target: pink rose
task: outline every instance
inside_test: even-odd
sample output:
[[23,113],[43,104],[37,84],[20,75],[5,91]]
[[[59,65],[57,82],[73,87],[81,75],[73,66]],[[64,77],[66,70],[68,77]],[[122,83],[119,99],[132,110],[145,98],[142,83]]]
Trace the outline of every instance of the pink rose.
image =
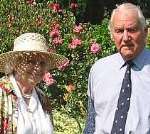
[[58,23],[53,23],[52,25],[52,29],[55,29],[59,30],[60,28],[60,24]]
[[63,71],[63,70],[67,69],[65,68],[69,66],[69,60],[67,60],[65,61],[58,66],[58,69]]
[[71,43],[67,46],[69,47],[67,48],[74,49],[78,46]]
[[77,3],[73,3],[73,1],[70,5],[70,7],[72,10],[76,10],[78,8],[78,4]]
[[62,11],[61,7],[59,3],[51,3],[47,5],[49,6],[48,7],[52,9],[54,13],[55,12],[59,12],[57,13],[61,12],[62,12]]
[[69,44],[68,48],[75,49],[76,47],[81,45],[82,41],[81,40],[76,38],[77,39],[73,39],[71,43]]
[[49,32],[50,37],[54,38],[59,36],[60,35],[60,31],[57,29],[53,29],[53,30]]
[[47,85],[49,86],[55,83],[56,83],[56,79],[55,81],[52,76],[49,72],[46,72],[43,78],[43,80],[46,84]]
[[63,43],[63,39],[62,39],[59,37],[55,37],[52,41],[53,44],[57,46],[62,44]]
[[95,54],[99,52],[101,49],[101,48],[100,44],[96,43],[92,43],[90,47],[90,49],[91,53]]
[[73,30],[74,33],[78,33],[82,32],[83,28],[81,25],[76,26],[78,25],[76,25]]

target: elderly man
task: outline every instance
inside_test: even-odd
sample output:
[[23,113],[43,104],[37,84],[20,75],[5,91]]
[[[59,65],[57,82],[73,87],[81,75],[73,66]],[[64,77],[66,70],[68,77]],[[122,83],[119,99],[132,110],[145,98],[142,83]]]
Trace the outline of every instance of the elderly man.
[[110,21],[109,27],[112,39],[114,42],[118,51],[118,53],[101,59],[96,62],[91,69],[89,77],[88,92],[89,101],[88,110],[88,116],[84,134],[150,134],[150,51],[145,48],[146,43],[147,31],[145,20],[141,10],[136,6],[130,3],[124,3],[113,10]]

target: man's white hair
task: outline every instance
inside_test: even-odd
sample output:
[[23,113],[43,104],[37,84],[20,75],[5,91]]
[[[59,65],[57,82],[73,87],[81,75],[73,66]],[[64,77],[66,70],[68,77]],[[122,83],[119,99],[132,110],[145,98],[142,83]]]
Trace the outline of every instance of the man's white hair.
[[117,8],[113,10],[111,16],[110,21],[108,27],[109,30],[112,35],[113,24],[114,18],[114,17],[117,12],[121,10],[127,11],[132,10],[136,11],[138,15],[140,25],[144,28],[146,27],[146,21],[144,16],[140,8],[140,7],[137,6],[133,4],[129,3],[126,3],[122,4],[118,6],[117,7]]

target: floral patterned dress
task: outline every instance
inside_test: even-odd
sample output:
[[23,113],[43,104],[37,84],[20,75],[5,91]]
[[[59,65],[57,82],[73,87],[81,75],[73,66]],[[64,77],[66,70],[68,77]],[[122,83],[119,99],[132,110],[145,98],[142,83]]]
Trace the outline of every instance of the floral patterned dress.
[[[0,134],[16,134],[17,130],[17,126],[14,116],[16,115],[14,115],[17,110],[17,97],[14,91],[15,91],[13,86],[8,77],[4,77],[0,79]],[[51,114],[51,108],[50,103],[48,97],[44,95],[42,91],[38,91],[38,90],[36,91],[42,106],[43,110]]]

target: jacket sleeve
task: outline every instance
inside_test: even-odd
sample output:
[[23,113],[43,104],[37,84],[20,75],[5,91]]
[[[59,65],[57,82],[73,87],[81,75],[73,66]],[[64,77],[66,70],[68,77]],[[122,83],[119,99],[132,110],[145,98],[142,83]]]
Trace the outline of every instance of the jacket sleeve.
[[88,82],[88,113],[86,122],[84,132],[82,133],[87,134],[93,134],[95,130],[95,118],[96,114],[94,104],[94,98],[92,93],[93,87],[94,86],[93,81],[94,79],[92,77],[92,72],[90,72]]
[[94,102],[89,96],[88,101],[88,114],[86,123],[85,128],[83,133],[86,134],[93,134],[95,130],[95,116],[96,114],[94,106]]

